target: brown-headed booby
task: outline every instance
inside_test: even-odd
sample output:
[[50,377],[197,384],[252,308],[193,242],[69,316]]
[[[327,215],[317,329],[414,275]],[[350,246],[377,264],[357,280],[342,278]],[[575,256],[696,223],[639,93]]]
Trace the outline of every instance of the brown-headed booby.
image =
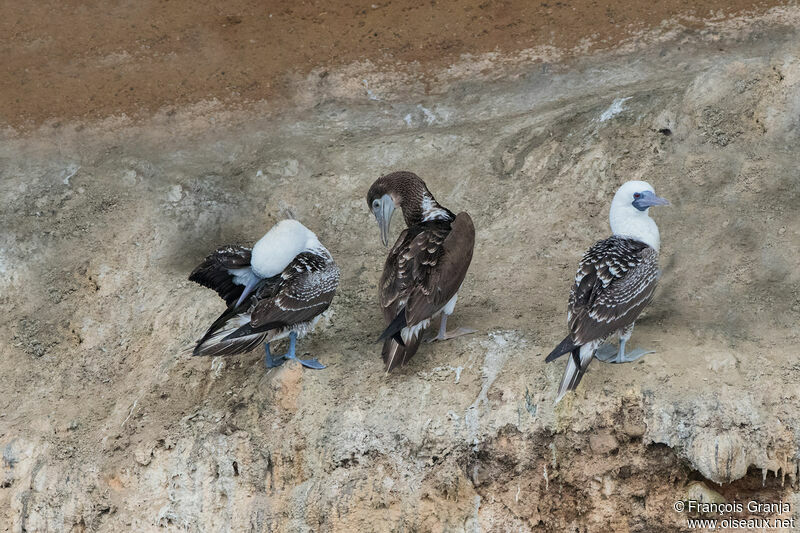
[[[316,235],[296,220],[288,219],[279,222],[251,248],[231,245],[221,247],[210,255],[190,274],[189,279],[214,290],[225,300],[229,307],[211,326],[194,348],[193,355],[200,356],[208,355],[213,356],[238,354],[252,350],[261,343],[265,343],[265,363],[268,368],[278,366],[288,359],[296,359],[304,366],[317,369],[326,368],[315,359],[301,360],[295,357],[296,339],[312,331],[322,314],[330,305],[339,282],[339,270],[328,251],[319,241]],[[290,340],[289,353],[276,358],[271,356],[269,344],[288,336]]]
[[447,317],[453,313],[458,293],[472,258],[476,230],[468,213],[462,212],[456,215],[438,203],[428,189],[424,181],[412,172],[395,172],[381,177],[372,184],[367,196],[367,202],[379,225],[383,244],[388,245],[390,222],[394,209],[401,208],[407,227],[400,235],[388,255],[380,282],[380,301],[387,327],[379,339],[384,341],[382,354],[387,372],[409,361],[418,349],[422,333],[434,317],[441,314],[440,333],[432,340],[444,340],[475,331],[463,328],[453,332],[446,332]]
[[[625,351],[625,345],[632,333],[635,320],[652,299],[660,273],[658,266],[660,239],[658,227],[648,213],[650,206],[669,205],[668,201],[655,195],[653,187],[644,181],[629,181],[619,188],[612,201],[609,218],[613,236],[596,243],[583,255],[569,296],[568,311],[569,334],[546,358],[547,363],[564,354],[571,353],[559,387],[556,403],[569,391],[577,387],[593,357],[609,362],[620,363],[631,362],[650,352],[642,350]],[[615,334],[619,337],[619,350],[601,344]]]

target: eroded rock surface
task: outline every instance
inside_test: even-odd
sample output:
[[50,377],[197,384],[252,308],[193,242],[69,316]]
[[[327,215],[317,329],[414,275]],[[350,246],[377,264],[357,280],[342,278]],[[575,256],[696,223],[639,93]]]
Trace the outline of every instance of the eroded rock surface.
[[[800,370],[797,354],[800,312],[800,184],[796,159],[800,145],[800,50],[795,11],[784,16],[741,32],[682,36],[641,49],[543,69],[538,64],[499,81],[462,80],[428,96],[403,93],[400,86],[375,87],[378,99],[316,97],[314,107],[263,114],[196,108],[134,124],[118,121],[45,130],[23,137],[8,133],[1,146],[0,299],[2,306],[0,522],[6,531],[644,531],[685,529],[685,518],[671,504],[701,490],[709,498],[787,500],[797,506]],[[258,239],[286,207],[318,234],[342,267],[341,290],[332,307],[331,324],[298,345],[330,366],[323,372],[304,371],[290,364],[267,373],[259,352],[225,359],[192,359],[183,351],[224,308],[214,293],[186,281],[187,272],[216,244]],[[385,252],[363,197],[375,176],[404,167],[423,176],[440,202],[454,210],[470,210],[479,242],[452,324],[477,327],[477,334],[423,347],[408,367],[386,377],[375,341],[382,328],[375,292]],[[608,233],[607,208],[617,185],[631,178],[646,179],[674,204],[653,214],[661,227],[663,277],[655,301],[639,322],[631,344],[658,350],[634,365],[593,364],[578,391],[552,407],[563,363],[543,364],[544,356],[564,334],[566,298],[577,261],[587,246]]]

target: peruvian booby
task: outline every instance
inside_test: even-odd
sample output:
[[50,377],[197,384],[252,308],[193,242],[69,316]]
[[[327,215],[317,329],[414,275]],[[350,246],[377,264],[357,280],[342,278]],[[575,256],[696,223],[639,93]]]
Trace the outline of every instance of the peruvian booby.
[[374,182],[367,195],[367,202],[379,225],[383,244],[388,245],[391,218],[396,208],[401,209],[407,227],[400,235],[388,254],[379,286],[380,302],[387,327],[378,340],[384,341],[382,355],[387,372],[409,361],[418,349],[423,331],[435,316],[442,314],[438,335],[430,340],[444,340],[475,331],[464,328],[451,332],[446,331],[447,317],[453,313],[461,286],[472,258],[475,236],[474,225],[468,213],[462,212],[456,215],[436,201],[423,180],[412,172],[395,172],[381,177]]
[[[316,235],[295,219],[287,219],[277,223],[252,248],[230,245],[221,247],[206,258],[189,276],[189,280],[215,290],[229,307],[210,327],[192,351],[195,356],[217,356],[244,353],[257,347],[261,342],[265,343],[265,363],[268,368],[279,366],[287,359],[296,359],[304,366],[316,369],[326,368],[315,359],[305,360],[297,359],[295,353],[296,340],[312,330],[330,304],[339,283],[339,270],[328,250],[321,244]],[[288,337],[290,342],[288,354],[275,358],[270,354],[270,343]]]
[[[609,218],[613,236],[596,243],[583,255],[569,296],[568,311],[569,334],[546,358],[547,363],[564,354],[571,353],[559,387],[556,403],[569,391],[577,387],[593,357],[609,362],[620,363],[631,362],[650,352],[642,350],[625,351],[625,345],[631,336],[636,318],[652,299],[660,273],[658,266],[660,239],[658,227],[648,213],[650,206],[669,205],[668,201],[655,195],[653,187],[644,181],[629,181],[619,188],[612,201]],[[600,346],[615,333],[620,341],[618,351],[609,345]]]

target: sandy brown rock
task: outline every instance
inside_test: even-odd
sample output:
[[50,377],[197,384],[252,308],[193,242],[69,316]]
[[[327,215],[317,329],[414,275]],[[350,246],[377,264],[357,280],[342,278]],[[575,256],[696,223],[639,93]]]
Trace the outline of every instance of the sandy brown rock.
[[[426,95],[389,73],[374,89],[380,100],[352,93],[353,71],[330,71],[328,88],[308,87],[316,106],[270,113],[198,106],[152,117],[145,125],[119,120],[51,128],[25,136],[6,130],[0,149],[0,296],[1,314],[0,419],[0,524],[9,531],[623,531],[685,530],[684,517],[671,508],[699,480],[728,500],[790,501],[798,509],[799,369],[797,362],[800,235],[798,173],[800,61],[798,12],[792,9],[736,27],[723,26],[544,70],[540,65],[492,81],[469,74]],[[321,237],[343,269],[330,323],[297,347],[329,365],[325,371],[304,371],[289,364],[267,373],[260,352],[217,360],[192,357],[184,352],[223,309],[215,294],[186,280],[187,273],[212,247],[225,242],[253,242],[288,208]],[[375,290],[385,254],[363,195],[376,176],[400,167],[418,171],[445,207],[470,210],[479,241],[452,323],[479,328],[477,334],[423,347],[409,366],[385,376],[375,341],[382,328]],[[543,364],[544,355],[564,336],[566,295],[578,260],[588,245],[607,234],[608,200],[622,181],[644,177],[674,205],[653,214],[661,227],[663,275],[655,300],[638,322],[630,345],[657,350],[633,365],[592,364],[578,391],[552,406],[563,363]]]
[[33,4],[6,2],[0,5],[0,34],[7,37],[2,46],[3,60],[0,64],[0,126],[37,127],[45,122],[56,127],[70,119],[101,119],[111,116],[146,117],[157,110],[173,115],[179,106],[218,100],[231,107],[268,100],[279,109],[293,101],[303,101],[300,84],[326,85],[335,69],[359,61],[367,67],[348,89],[366,97],[371,91],[370,82],[378,64],[434,79],[460,58],[498,52],[509,55],[521,52],[563,58],[611,48],[646,31],[672,31],[679,27],[703,27],[703,20],[755,14],[788,3],[781,0],[705,0],[701,2],[630,0],[574,0],[570,2],[548,2],[461,0],[446,3],[399,0],[332,2],[317,0],[288,4],[279,0],[230,0],[223,4],[212,2],[142,0],[129,4],[80,6],[53,0],[43,0]]
[[303,381],[303,368],[301,364],[295,361],[288,361],[275,371],[275,377],[270,381],[274,396],[274,401],[282,408],[291,411],[297,410],[298,399],[302,391]]
[[705,503],[725,503],[726,499],[718,492],[712,489],[706,484],[702,482],[692,482],[687,487],[687,492],[686,497],[687,501],[693,501]]
[[619,443],[611,431],[607,429],[601,429],[592,433],[589,437],[589,445],[592,452],[599,455],[607,454],[617,450],[619,446]]

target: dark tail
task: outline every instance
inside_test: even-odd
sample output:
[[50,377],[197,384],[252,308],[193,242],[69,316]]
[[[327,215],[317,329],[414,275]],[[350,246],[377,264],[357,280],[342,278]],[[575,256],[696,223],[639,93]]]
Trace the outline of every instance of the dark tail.
[[386,340],[391,338],[401,346],[406,346],[402,338],[401,333],[402,329],[406,327],[407,323],[406,320],[405,309],[402,309],[400,312],[379,337],[378,342]]
[[583,358],[581,354],[582,347],[576,347],[571,351],[571,355],[568,359],[559,387],[555,402],[556,404],[565,396],[567,392],[575,390],[579,384],[591,361],[593,356],[593,351],[584,350]]
[[385,338],[383,348],[382,355],[385,366],[386,372],[390,372],[395,368],[406,364],[416,352],[419,346],[422,334],[411,339],[404,345],[398,344],[394,338]]
[[267,328],[254,331],[250,324],[250,315],[232,306],[221,315],[211,326],[205,334],[197,343],[192,353],[195,356],[209,356],[230,355],[247,352],[259,346],[266,338],[270,332]]
[[569,334],[550,354],[546,357],[545,362],[550,362],[567,353],[571,352],[577,348],[579,348],[572,340]]

